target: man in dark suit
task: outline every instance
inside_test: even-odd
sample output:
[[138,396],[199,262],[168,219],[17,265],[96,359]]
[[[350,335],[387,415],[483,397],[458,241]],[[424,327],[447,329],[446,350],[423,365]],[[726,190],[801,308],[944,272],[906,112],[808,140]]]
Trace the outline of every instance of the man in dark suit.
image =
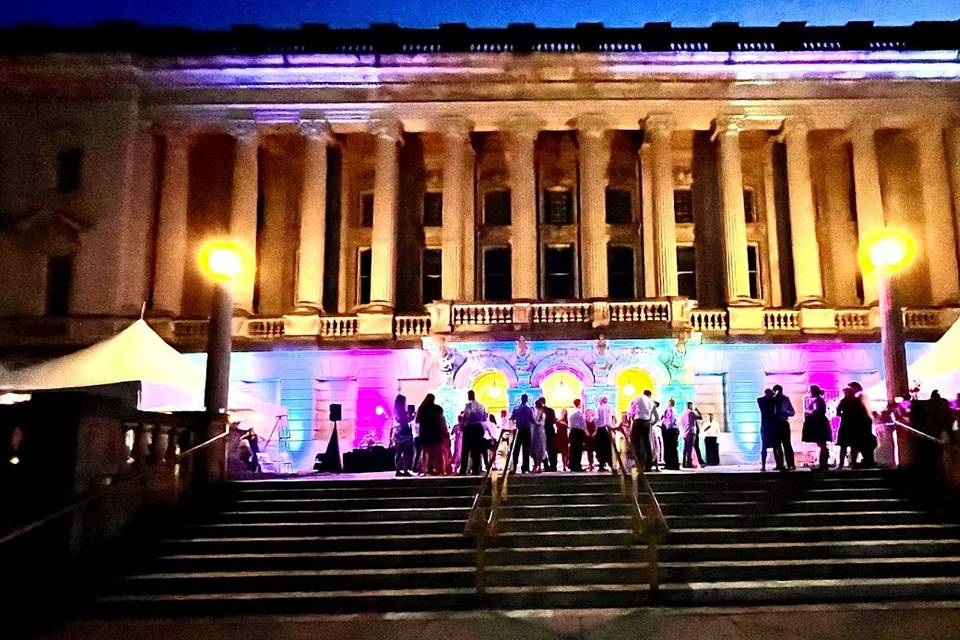
[[783,461],[783,454],[779,434],[777,414],[776,399],[772,390],[768,388],[764,390],[763,395],[757,399],[761,420],[760,430],[761,440],[761,470],[766,471],[767,449],[773,448],[777,470],[784,470]]
[[772,388],[775,400],[775,408],[777,420],[777,434],[783,451],[784,461],[788,470],[795,470],[795,458],[792,446],[789,419],[795,415],[795,411],[788,396],[784,395],[782,386],[778,384]]
[[546,405],[546,401],[543,396],[538,401],[542,403],[545,419],[545,424],[546,446],[547,452],[546,471],[556,472],[557,468],[557,454],[554,450],[554,441],[556,434],[555,424],[556,422],[556,415],[555,410]]

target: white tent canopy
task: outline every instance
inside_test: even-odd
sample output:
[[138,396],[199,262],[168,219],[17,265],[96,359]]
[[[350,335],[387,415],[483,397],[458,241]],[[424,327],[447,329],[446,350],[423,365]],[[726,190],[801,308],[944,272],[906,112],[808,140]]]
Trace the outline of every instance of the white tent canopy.
[[[165,342],[141,318],[113,337],[71,354],[14,371],[0,371],[0,392],[30,392],[48,390],[83,388],[129,382],[141,382],[140,410],[202,410],[205,372]],[[237,388],[231,387],[229,406],[230,410],[253,410],[272,417],[287,413],[285,409],[275,404],[264,402]]]
[[[925,398],[934,390],[939,390],[942,396],[949,398],[960,391],[960,319],[958,319],[943,336],[924,353],[908,366],[908,378],[911,388],[915,382],[920,384],[920,397]],[[869,398],[885,398],[885,385],[882,381],[865,391]]]

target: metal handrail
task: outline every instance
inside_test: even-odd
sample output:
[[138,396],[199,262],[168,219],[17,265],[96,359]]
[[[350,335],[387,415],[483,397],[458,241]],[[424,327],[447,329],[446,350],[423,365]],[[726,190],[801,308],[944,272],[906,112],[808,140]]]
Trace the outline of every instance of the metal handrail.
[[921,431],[896,419],[894,419],[885,424],[893,424],[896,430],[902,429],[911,434],[920,437],[943,447],[944,443],[936,437]]
[[[146,465],[131,473],[122,475],[118,480],[103,490],[79,499],[68,505],[46,516],[28,524],[20,527],[0,538],[0,545],[7,543],[43,526],[75,512],[88,505],[111,495],[120,488],[141,477],[154,467]],[[228,435],[230,431],[225,431],[182,453],[177,458],[177,463]]]
[[[487,470],[483,477],[473,500],[465,525],[464,533],[468,533],[475,532],[477,522],[484,522],[486,518],[477,518],[477,513],[482,513],[483,509],[482,501],[488,485],[490,484],[491,477],[495,475],[494,466],[492,463],[487,465]],[[497,441],[495,452],[499,450],[502,442],[509,432],[507,429],[502,429]],[[492,493],[497,493],[495,485]]]
[[498,511],[500,507],[508,498],[508,486],[512,461],[514,457],[519,438],[516,437],[516,429],[510,431],[511,439],[507,452],[507,457],[505,466],[498,490],[494,487],[490,512],[486,524],[487,532],[490,537],[496,535],[499,515]]
[[[644,473],[636,465],[630,472],[631,479],[629,493],[626,486],[626,471],[622,453],[619,448],[615,437],[611,437],[611,444],[621,481],[621,489],[624,495],[629,497],[636,537],[646,536],[649,589],[652,597],[656,595],[659,589],[659,574],[658,547],[660,538],[670,531],[658,501]],[[648,496],[651,514],[645,514],[639,504],[639,493],[641,489]],[[632,447],[629,434],[624,429],[623,434],[627,447]]]

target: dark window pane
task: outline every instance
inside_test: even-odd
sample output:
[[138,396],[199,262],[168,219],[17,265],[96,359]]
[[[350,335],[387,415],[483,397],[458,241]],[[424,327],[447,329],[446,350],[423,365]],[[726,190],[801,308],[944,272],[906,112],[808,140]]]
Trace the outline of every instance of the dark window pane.
[[678,295],[693,299],[697,299],[696,267],[696,256],[695,247],[689,246],[677,246]]
[[370,304],[371,267],[371,249],[362,249],[359,251],[358,268],[358,304]]
[[745,221],[749,223],[757,221],[756,220],[754,193],[753,189],[744,189],[743,192],[744,207],[745,213]]
[[633,299],[635,295],[634,252],[633,247],[621,246],[608,246],[607,252],[608,268],[608,294],[611,299]]
[[484,299],[488,301],[506,301],[512,299],[511,267],[511,248],[492,248],[484,251]]
[[747,249],[748,273],[750,293],[750,297],[756,299],[760,298],[760,276],[757,247],[754,245],[749,245]]
[[374,193],[365,193],[361,195],[361,206],[360,217],[361,227],[369,228],[373,226],[374,202]]
[[630,191],[626,189],[617,189],[608,187],[606,190],[605,202],[606,206],[606,220],[607,224],[628,224],[632,222],[632,195]]
[[69,256],[49,256],[47,268],[46,311],[47,315],[58,317],[63,317],[69,315],[69,305],[73,276],[73,258]]
[[442,279],[442,270],[441,249],[425,249],[423,253],[422,282],[422,296],[423,304],[427,304],[436,300],[441,299],[442,295],[441,285]]
[[674,191],[674,201],[675,223],[693,223],[692,193],[690,189],[678,189]]
[[57,191],[64,193],[77,192],[81,186],[83,158],[83,151],[80,149],[67,149],[59,152],[57,159]]
[[572,224],[573,220],[572,192],[567,189],[545,189],[543,193],[544,203],[544,223],[551,225],[567,225]]
[[508,190],[497,190],[495,191],[489,191],[484,194],[484,224],[494,226],[509,226],[511,223],[511,192]]
[[545,299],[572,299],[574,295],[574,256],[573,247],[568,245],[561,247],[548,247],[545,251]]
[[423,203],[423,226],[428,227],[435,227],[442,226],[442,192],[425,192]]

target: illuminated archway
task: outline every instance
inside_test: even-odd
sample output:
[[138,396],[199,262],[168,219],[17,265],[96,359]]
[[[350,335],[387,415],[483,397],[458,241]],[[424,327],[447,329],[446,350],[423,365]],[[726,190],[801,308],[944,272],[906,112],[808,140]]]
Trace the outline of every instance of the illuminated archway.
[[504,373],[496,370],[492,370],[480,374],[474,381],[471,388],[475,391],[477,401],[484,405],[490,413],[499,416],[501,410],[508,410],[508,397],[507,390],[509,386],[508,380]]
[[656,390],[656,385],[652,376],[645,370],[637,368],[627,368],[619,372],[616,378],[617,398],[616,404],[618,415],[623,412],[628,411],[632,399],[637,395],[648,389],[655,392]]
[[546,400],[548,406],[555,409],[559,415],[560,410],[572,408],[574,399],[582,397],[583,385],[580,379],[570,371],[560,370],[545,376],[539,385],[543,396]]

